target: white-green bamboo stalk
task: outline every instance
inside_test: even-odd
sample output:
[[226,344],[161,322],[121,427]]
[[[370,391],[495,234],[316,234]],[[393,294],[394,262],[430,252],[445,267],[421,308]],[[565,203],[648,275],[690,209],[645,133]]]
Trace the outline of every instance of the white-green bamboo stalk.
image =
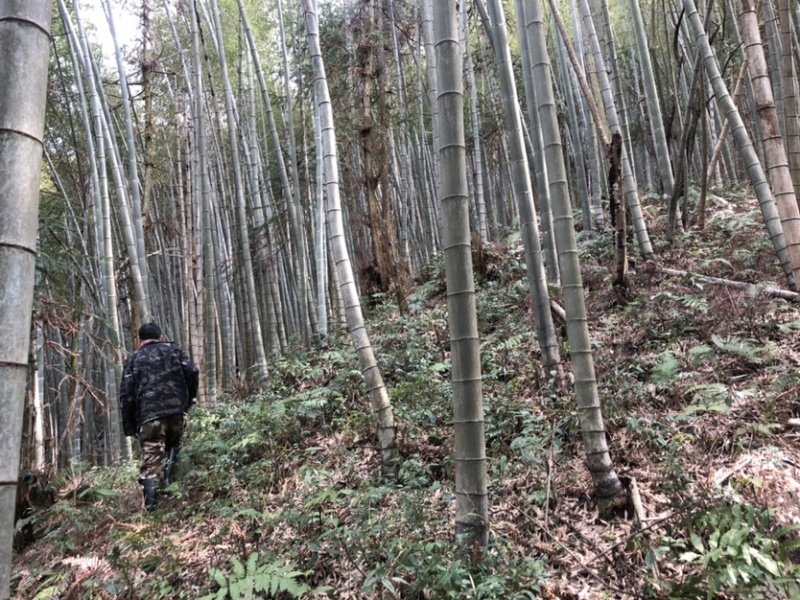
[[213,231],[214,223],[209,179],[206,135],[204,117],[203,81],[200,61],[199,22],[198,0],[192,0],[192,9],[190,17],[190,26],[192,41],[192,60],[194,83],[194,112],[193,187],[196,200],[195,204],[201,214],[202,244],[202,270],[198,272],[196,284],[203,300],[203,319],[198,323],[204,348],[202,375],[203,380],[204,400],[209,405],[215,404],[217,397],[217,375],[216,306],[214,294],[217,287],[216,276],[216,262],[214,258]]
[[145,314],[140,316],[143,322],[148,322],[153,319],[149,309],[150,301],[150,286],[145,247],[143,220],[143,211],[138,170],[138,164],[131,109],[132,101],[129,90],[122,54],[120,50],[116,33],[114,16],[111,0],[105,0],[107,20],[110,30],[118,72],[124,123],[125,127],[125,141],[128,153],[128,186],[131,200],[134,229],[139,266],[145,297],[144,306]]
[[[722,155],[724,146],[730,126],[730,120],[725,120],[711,155],[707,172],[704,174],[709,183],[716,172],[715,168],[716,164]],[[747,68],[747,58],[745,57],[740,68],[739,74],[737,77],[732,98],[735,104],[740,95],[746,78],[748,73]],[[698,226],[702,229],[704,225],[704,214],[701,213],[698,220]]]
[[[603,100],[607,122],[612,134],[617,133],[623,135],[610,83],[589,7],[587,0],[578,0],[583,21],[584,30],[587,34],[596,66],[601,95]],[[625,200],[630,210],[633,229],[638,245],[640,253],[645,260],[654,258],[654,253],[642,212],[637,189],[628,155],[623,144],[622,164],[623,189]],[[557,11],[554,1],[550,0],[551,9],[555,15]]]
[[[637,172],[640,171],[639,164],[641,157],[634,152],[632,139],[630,135],[629,114],[617,57],[615,37],[613,32],[607,0],[587,0],[591,6],[592,21],[600,46],[604,51],[602,55],[605,61],[602,65],[598,65],[598,70],[602,66],[603,70],[609,79],[613,91],[612,95],[625,151],[638,192]],[[586,30],[591,35],[592,31]]]
[[770,80],[768,66],[761,38],[754,0],[741,0],[739,17],[741,33],[745,44],[745,49],[758,113],[764,135],[763,141],[767,170],[774,198],[782,225],[790,261],[793,283],[796,289],[800,284],[800,212],[794,190]]
[[638,0],[629,0],[630,15],[632,17],[646,100],[651,132],[657,160],[659,174],[662,182],[664,198],[671,198],[674,184],[672,168],[658,93],[654,75],[646,29],[641,13]]
[[438,80],[441,146],[439,151],[442,207],[442,240],[445,262],[452,367],[456,501],[455,535],[469,545],[487,546],[489,529],[485,441],[480,355],[470,241],[463,106],[462,57],[460,48],[456,5],[449,2],[436,2],[433,17]]
[[[557,61],[559,74],[564,83],[564,90],[567,106],[572,146],[575,153],[574,162],[578,188],[578,193],[581,203],[582,223],[584,231],[590,231],[594,226],[596,221],[593,217],[594,206],[586,171],[592,172],[588,165],[591,149],[587,144],[589,137],[583,117],[579,111],[575,97],[575,92],[579,92],[574,84],[573,74],[568,67],[566,53],[561,33],[556,29]],[[602,208],[599,213],[602,215]]]
[[396,442],[396,431],[392,406],[365,327],[358,291],[354,280],[353,271],[346,242],[340,195],[338,156],[331,103],[324,64],[320,49],[318,20],[315,0],[303,0],[303,7],[306,35],[313,71],[315,95],[317,99],[322,135],[324,156],[323,160],[328,204],[327,211],[330,242],[340,282],[342,296],[346,312],[347,325],[356,350],[369,395],[376,423],[378,443],[381,454],[382,471],[385,476],[395,478],[399,470],[399,453]]
[[289,137],[289,142],[288,146],[291,169],[292,183],[292,199],[288,206],[289,222],[294,249],[294,256],[296,263],[297,274],[295,278],[297,283],[296,293],[299,297],[296,305],[300,319],[300,325],[306,348],[310,343],[310,337],[309,316],[307,311],[308,283],[307,254],[302,213],[300,202],[300,188],[297,161],[296,139],[292,106],[292,86],[290,80],[290,71],[286,47],[283,21],[282,0],[276,0],[280,44],[283,62],[283,69],[285,97],[285,123]]
[[503,105],[512,173],[512,187],[520,218],[520,226],[525,251],[528,281],[533,307],[535,326],[545,373],[548,378],[555,372],[556,379],[560,378],[561,362],[557,338],[550,308],[550,303],[536,212],[533,201],[533,192],[523,136],[521,114],[517,96],[505,18],[500,0],[489,0],[488,5],[492,26],[492,34],[500,85],[503,97]]
[[690,33],[698,50],[703,58],[703,64],[712,86],[719,106],[731,124],[731,131],[739,151],[744,161],[756,195],[771,243],[786,276],[793,286],[793,268],[776,203],[763,170],[762,166],[738,109],[729,94],[696,7],[693,0],[682,0]]
[[[567,69],[574,87],[581,121],[581,129],[586,132],[588,164],[588,185],[591,202],[592,221],[595,227],[600,230],[605,230],[605,216],[602,204],[602,196],[603,180],[600,155],[598,148],[598,137],[596,128],[602,126],[593,124],[595,116],[588,106],[588,102],[585,96],[581,91],[581,86],[575,69]],[[583,36],[578,12],[575,5],[575,0],[569,0],[569,9],[574,35],[576,61],[584,73],[587,71],[586,58],[583,45]],[[559,38],[563,45],[563,51],[569,56],[569,40],[559,28],[553,15],[554,23],[559,33]]]
[[0,335],[4,341],[0,348],[0,412],[3,416],[3,425],[0,429],[0,600],[9,600],[15,504],[31,333],[31,317],[35,270],[39,188],[42,157],[50,30],[52,10],[50,0],[0,2],[0,98],[0,215],[0,290]]
[[764,12],[764,36],[768,44],[764,49],[768,65],[768,71],[772,86],[774,103],[778,118],[778,122],[782,133],[784,129],[786,117],[784,103],[784,94],[781,64],[783,52],[781,36],[779,30],[776,14],[771,0],[764,0],[759,2]]
[[45,404],[44,400],[45,380],[44,335],[41,323],[37,322],[35,326],[36,337],[34,351],[36,359],[36,373],[33,380],[34,418],[34,469],[43,473],[46,467],[45,458]]
[[[427,80],[428,86],[427,90],[431,115],[431,128],[433,140],[433,151],[438,156],[440,145],[440,118],[438,104],[438,82],[436,56],[434,44],[433,23],[433,0],[420,0],[421,13],[422,37],[424,44]],[[439,160],[434,160],[432,164],[434,175],[433,198],[433,209],[437,224],[436,230],[441,230],[441,211],[439,191],[441,179]]]
[[234,101],[228,73],[226,54],[222,38],[222,28],[217,0],[211,0],[212,15],[220,65],[220,71],[223,87],[223,95],[227,120],[228,139],[235,198],[235,208],[242,259],[242,275],[247,293],[243,298],[244,309],[249,317],[249,344],[254,352],[255,370],[260,381],[266,381],[268,376],[262,331],[260,321],[252,260],[243,181],[239,153],[240,149],[237,122],[235,116]]
[[327,340],[328,334],[328,310],[327,305],[328,269],[327,234],[325,219],[324,184],[324,170],[322,140],[322,134],[318,108],[319,103],[315,98],[313,109],[313,125],[315,137],[316,165],[315,181],[316,185],[315,203],[316,227],[315,253],[317,280],[317,309],[320,340]]
[[[107,131],[110,127],[110,118],[106,98],[95,91],[94,96],[99,102],[99,106],[102,111],[101,120],[103,127],[97,130],[99,135],[104,135],[107,144],[112,151],[108,156],[110,166],[115,185],[116,196],[121,206],[120,214],[123,224],[122,228],[126,244],[126,250],[130,265],[132,284],[138,318],[143,320],[149,312],[147,298],[140,270],[133,223],[126,190],[116,150],[116,141]],[[98,78],[96,64],[92,56],[85,48],[82,22],[78,20],[79,32],[75,32],[63,1],[59,1],[59,8],[66,31],[75,74],[84,72],[87,83],[97,88],[96,82]],[[84,117],[83,125],[90,156],[95,157],[94,143],[89,122],[90,111],[87,107],[82,77],[76,77],[75,81]],[[99,194],[100,186],[97,180],[96,161],[89,161],[90,175],[94,191]],[[117,336],[117,343],[121,342],[121,336]],[[80,17],[80,12],[76,9],[76,16]]]
[[[121,358],[119,351],[121,336],[118,314],[110,204],[106,166],[107,160],[105,149],[107,140],[112,138],[102,112],[100,99],[89,54],[90,48],[87,36],[81,21],[79,7],[74,7],[79,36],[75,35],[63,0],[59,0],[59,9],[68,34],[68,39],[83,115],[84,132],[88,149],[88,160],[92,187],[96,237],[101,261],[105,318],[107,327],[106,334],[111,354],[109,364],[115,366],[108,374],[108,387],[114,394],[108,398],[107,415],[110,427],[106,439],[111,440],[112,462],[116,462],[121,453],[123,460],[130,457],[130,441],[123,436],[119,426],[119,411],[117,393],[117,383],[121,375]],[[91,118],[94,124],[94,135],[89,122],[90,114],[86,104],[86,99],[81,72],[85,75],[91,107]],[[115,176],[120,180],[118,165],[112,156],[110,162]],[[133,266],[132,271],[138,270],[138,263]]]
[[473,144],[473,154],[475,179],[474,190],[478,229],[482,244],[486,245],[489,240],[488,226],[486,212],[486,205],[484,193],[484,170],[482,156],[481,123],[478,107],[478,99],[474,63],[470,46],[470,34],[467,13],[466,2],[460,2],[462,37],[464,46],[465,66],[470,93],[470,110]]
[[389,142],[391,158],[392,190],[397,196],[397,210],[398,252],[402,264],[401,271],[408,274],[414,274],[414,262],[411,255],[411,246],[409,242],[412,191],[417,185],[415,174],[410,164],[409,151],[410,127],[406,124],[411,122],[408,113],[408,100],[398,37],[398,29],[396,19],[396,0],[387,0],[387,6],[389,13],[393,55],[395,66],[395,82],[397,98],[396,102],[400,125],[398,126],[399,140],[395,143],[394,129],[390,130]]
[[784,127],[786,145],[790,171],[796,198],[800,203],[800,121],[798,121],[798,87],[793,48],[793,27],[789,0],[778,0],[780,16],[780,34],[782,42],[781,75],[783,81]]
[[546,58],[546,47],[539,0],[534,0],[526,6],[530,13],[528,25],[537,58],[534,79],[537,83],[537,95],[548,169],[551,179],[551,194],[567,325],[567,330],[575,383],[576,401],[580,416],[582,438],[588,467],[592,477],[601,513],[612,512],[626,496],[625,491],[612,463],[608,447],[593,360],[583,288],[562,146],[552,85],[551,69]]
[[523,77],[529,125],[529,134],[532,150],[528,155],[532,157],[535,176],[535,189],[539,203],[539,213],[541,225],[541,243],[546,275],[549,282],[555,285],[560,284],[557,254],[553,231],[553,223],[550,199],[548,175],[544,157],[544,151],[536,99],[536,87],[533,80],[534,60],[531,54],[531,47],[534,42],[529,38],[525,13],[525,3],[521,0],[515,0],[515,10],[518,22],[524,25],[517,28],[523,69]]

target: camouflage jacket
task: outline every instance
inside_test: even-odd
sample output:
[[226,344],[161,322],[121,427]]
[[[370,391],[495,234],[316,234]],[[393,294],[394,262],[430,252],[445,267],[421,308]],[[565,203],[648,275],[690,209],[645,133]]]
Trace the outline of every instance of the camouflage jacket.
[[125,362],[120,389],[120,407],[124,435],[135,435],[142,424],[152,420],[187,411],[198,393],[199,370],[188,355],[177,345],[166,342],[152,342],[145,345],[128,357]]

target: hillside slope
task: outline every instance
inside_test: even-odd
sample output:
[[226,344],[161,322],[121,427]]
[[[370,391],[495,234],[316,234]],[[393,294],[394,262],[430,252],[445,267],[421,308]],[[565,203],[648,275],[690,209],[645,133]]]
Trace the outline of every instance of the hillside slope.
[[[611,234],[582,236],[581,255],[595,357],[613,459],[641,500],[642,517],[599,522],[584,464],[572,396],[546,388],[530,316],[523,254],[517,235],[487,250],[478,288],[491,501],[491,546],[485,553],[453,545],[453,474],[447,328],[442,265],[431,265],[411,296],[407,315],[376,297],[365,315],[398,419],[403,465],[399,482],[381,482],[367,398],[350,341],[341,337],[324,350],[296,351],[272,365],[269,386],[253,396],[227,395],[217,406],[194,409],[181,462],[182,476],[155,515],[143,515],[135,465],[85,470],[78,478],[59,473],[52,481],[59,501],[25,520],[35,538],[15,559],[13,585],[16,600],[123,598],[173,599],[218,598],[469,598],[800,597],[796,526],[800,525],[800,429],[791,425],[800,414],[800,318],[793,303],[748,290],[665,274],[661,267],[757,284],[784,285],[752,199],[711,196],[708,228],[690,233],[679,248],[658,247],[659,265],[633,262],[631,292],[624,297],[611,289]],[[663,212],[651,205],[653,240],[663,239]]]

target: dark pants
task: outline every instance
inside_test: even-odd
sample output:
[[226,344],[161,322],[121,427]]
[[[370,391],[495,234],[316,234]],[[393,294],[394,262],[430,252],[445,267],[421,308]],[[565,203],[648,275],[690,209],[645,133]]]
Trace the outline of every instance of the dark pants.
[[143,423],[139,430],[139,439],[142,451],[142,463],[140,469],[139,481],[142,482],[147,479],[162,480],[164,467],[163,460],[165,455],[173,448],[179,448],[185,424],[185,416],[183,412]]

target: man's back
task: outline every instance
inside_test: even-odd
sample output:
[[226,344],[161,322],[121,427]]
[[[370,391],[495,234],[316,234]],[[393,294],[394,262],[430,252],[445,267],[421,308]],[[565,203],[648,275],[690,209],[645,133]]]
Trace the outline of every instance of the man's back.
[[166,342],[155,341],[144,345],[126,360],[122,381],[123,395],[136,404],[137,421],[140,425],[151,420],[187,411],[190,400],[196,397],[199,377],[197,368],[187,354],[177,345]]

